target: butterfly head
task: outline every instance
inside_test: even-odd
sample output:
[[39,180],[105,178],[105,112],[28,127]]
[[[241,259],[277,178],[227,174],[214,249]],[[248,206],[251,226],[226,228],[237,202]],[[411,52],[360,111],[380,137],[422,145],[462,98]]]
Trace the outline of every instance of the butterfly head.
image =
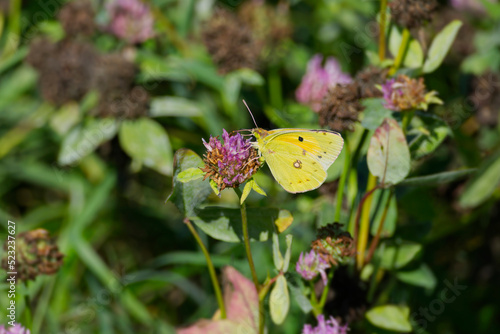
[[261,128],[256,128],[252,130],[252,132],[254,136],[257,140],[261,139],[267,136],[268,135],[268,131]]

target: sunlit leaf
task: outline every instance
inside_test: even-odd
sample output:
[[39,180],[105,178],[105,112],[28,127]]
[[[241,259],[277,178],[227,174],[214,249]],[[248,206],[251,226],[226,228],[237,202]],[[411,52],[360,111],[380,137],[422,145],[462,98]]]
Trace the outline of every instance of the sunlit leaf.
[[410,170],[410,155],[406,139],[401,129],[396,121],[392,119],[385,119],[381,126],[375,132],[371,139],[367,155],[367,161],[370,172],[375,176],[379,177],[381,184],[396,184],[403,180],[408,174]]
[[122,148],[133,160],[153,169],[165,175],[172,175],[172,168],[173,162],[171,145],[167,133],[161,125],[152,119],[146,118],[141,118],[137,120],[128,120],[123,122],[119,132],[119,139]]
[[458,20],[455,20],[451,22],[438,33],[433,40],[429,48],[428,55],[423,67],[423,73],[430,73],[437,69],[440,66],[454,41],[457,34],[462,25],[462,22]]
[[437,283],[436,277],[431,270],[426,264],[422,264],[417,268],[412,270],[406,271],[398,271],[395,276],[401,281],[415,286],[419,286],[425,288],[429,290],[433,290]]
[[445,122],[437,117],[429,115],[420,115],[420,117],[415,117],[413,120],[413,129],[408,134],[414,137],[409,144],[411,154],[413,159],[419,159],[435,151],[447,136],[451,134],[451,130]]
[[389,270],[401,268],[405,266],[417,257],[420,253],[422,249],[422,245],[417,243],[408,241],[405,241],[400,243],[386,242],[384,252],[382,258],[381,267]]
[[402,332],[404,333],[411,332],[412,328],[409,319],[410,310],[407,306],[389,305],[385,305],[381,306],[378,306],[371,309],[365,315],[369,322],[375,326],[380,328],[397,332]]
[[292,223],[293,221],[293,217],[291,213],[287,210],[280,210],[278,218],[275,220],[275,224],[278,229],[278,232],[281,233],[287,229]]
[[365,128],[369,130],[374,130],[378,128],[383,122],[387,118],[391,118],[392,112],[383,106],[383,99],[379,98],[368,98],[362,100],[362,104],[365,108],[365,109],[362,115],[361,125]]
[[189,182],[192,181],[199,179],[203,177],[205,173],[199,168],[195,167],[191,167],[181,172],[177,175],[177,180],[178,180],[183,183]]
[[277,233],[273,233],[272,243],[273,257],[273,261],[276,269],[279,271],[283,268],[284,260],[280,250],[279,239],[278,235]]
[[152,99],[151,103],[150,112],[149,112],[151,117],[167,116],[186,117],[198,117],[203,115],[203,110],[201,106],[196,102],[185,98],[180,97],[168,96],[163,97],[159,97]]
[[102,143],[114,137],[118,129],[118,122],[114,119],[109,118],[105,119],[88,119],[86,123],[79,127],[75,128],[67,134],[63,141],[58,157],[59,164],[64,165],[70,165],[76,163],[96,149]]
[[291,248],[293,239],[293,235],[290,234],[286,236],[286,245],[287,247],[284,258],[284,262],[282,270],[285,274],[288,270],[291,256]]
[[287,316],[290,305],[290,301],[286,278],[281,274],[277,279],[270,294],[270,298],[269,303],[271,318],[275,324],[282,324]]

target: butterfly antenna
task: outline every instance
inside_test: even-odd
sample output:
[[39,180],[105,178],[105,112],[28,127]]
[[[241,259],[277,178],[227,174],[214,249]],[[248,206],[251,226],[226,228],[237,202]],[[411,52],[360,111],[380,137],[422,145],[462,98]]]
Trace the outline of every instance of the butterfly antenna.
[[258,126],[252,113],[245,100],[242,100],[250,114],[254,123],[256,127],[257,129],[258,127]]

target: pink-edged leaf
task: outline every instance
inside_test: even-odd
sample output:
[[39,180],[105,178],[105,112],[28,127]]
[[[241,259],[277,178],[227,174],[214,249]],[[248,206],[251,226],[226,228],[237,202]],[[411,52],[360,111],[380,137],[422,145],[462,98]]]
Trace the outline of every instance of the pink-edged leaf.
[[399,183],[407,176],[410,170],[410,154],[407,142],[404,133],[398,124],[394,119],[386,118],[382,124],[376,129],[374,134],[371,139],[367,155],[368,168],[373,175],[379,177],[381,183],[387,185]]
[[227,319],[220,319],[214,320],[202,319],[189,327],[177,330],[177,334],[209,334],[234,333],[257,334],[259,325],[258,302],[258,294],[253,283],[232,267],[225,267],[223,273],[225,283],[224,290],[224,297],[227,314]]

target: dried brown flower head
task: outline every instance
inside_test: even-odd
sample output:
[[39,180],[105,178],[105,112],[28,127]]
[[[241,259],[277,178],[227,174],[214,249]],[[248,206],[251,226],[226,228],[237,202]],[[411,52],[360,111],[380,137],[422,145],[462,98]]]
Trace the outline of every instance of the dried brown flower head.
[[382,93],[377,86],[382,84],[386,81],[388,73],[388,68],[381,68],[373,66],[369,66],[356,74],[355,79],[358,85],[359,89],[359,93],[361,98],[367,98],[382,97]]
[[258,65],[258,58],[262,47],[255,40],[249,27],[245,24],[233,13],[227,10],[222,9],[218,9],[211,18],[209,22],[207,22],[202,34],[203,41],[219,70],[219,72],[224,74],[240,68],[246,68],[257,69]]
[[382,91],[385,101],[384,106],[390,110],[399,111],[410,110],[419,108],[426,103],[426,89],[423,78],[414,79],[404,75],[400,75],[397,77],[389,80],[384,84],[382,86]]
[[[54,239],[49,236],[49,231],[42,229],[35,230],[19,233],[16,238],[16,257],[15,270],[17,273],[16,278],[24,281],[33,280],[39,275],[43,274],[50,275],[56,273],[62,264],[64,255],[60,253]],[[8,271],[15,271],[10,266],[7,260],[7,255],[2,260],[2,267]],[[7,242],[3,247],[7,251]]]
[[428,21],[431,19],[431,15],[437,6],[437,0],[395,0],[391,2],[390,1],[389,6],[391,10],[391,16],[394,21],[400,26],[410,29],[420,27],[423,21]]
[[322,103],[319,113],[319,122],[321,126],[326,126],[331,129],[339,132],[345,130],[354,131],[354,122],[358,121],[358,116],[364,109],[360,102],[359,89],[357,82],[353,82],[345,85],[337,85],[329,90]]
[[61,105],[67,102],[80,100],[89,90],[91,85],[93,69],[95,63],[98,56],[97,52],[91,44],[83,43],[70,40],[64,40],[54,44],[46,39],[35,40],[31,45],[29,53],[27,57],[27,62],[37,69],[39,73],[38,85],[44,99],[57,105]]
[[91,4],[88,0],[78,0],[76,1],[68,2],[59,10],[58,18],[66,33],[66,37],[85,36],[92,36],[96,30],[96,26],[94,19],[95,14]]
[[342,228],[342,224],[336,223],[332,223],[320,228],[317,232],[317,239],[312,242],[311,246],[313,250],[321,256],[333,266],[336,266],[340,264],[345,264],[356,253],[354,241],[349,232],[343,231]]

